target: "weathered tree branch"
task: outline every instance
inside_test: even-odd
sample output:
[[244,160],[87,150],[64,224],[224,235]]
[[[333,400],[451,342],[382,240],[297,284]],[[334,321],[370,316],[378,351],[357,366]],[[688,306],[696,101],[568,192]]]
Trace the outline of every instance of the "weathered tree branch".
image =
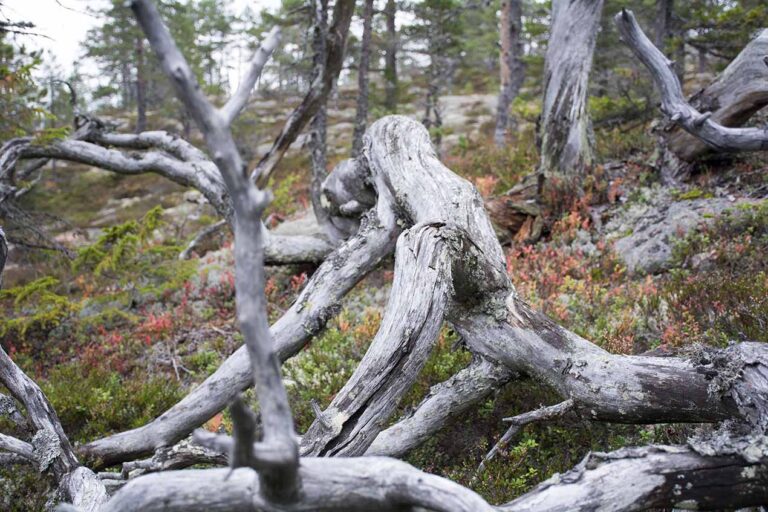
[[557,474],[527,494],[499,508],[504,511],[542,512],[563,510],[564,506],[573,511],[613,510],[622,511],[675,508],[680,509],[720,510],[762,505],[768,502],[768,465],[746,462],[743,458],[731,456],[705,457],[685,447],[667,446],[651,446],[639,448],[625,448],[614,452],[590,454],[574,469],[562,475]]
[[118,492],[109,503],[110,510],[117,512],[188,511],[299,511],[303,510],[324,511],[346,510],[397,511],[412,507],[420,507],[439,512],[489,512],[495,509],[472,491],[443,478],[422,472],[405,463],[386,458],[370,457],[347,459],[302,457],[299,473],[303,485],[301,498],[292,504],[276,506],[260,497],[261,493],[256,475],[251,469],[241,468],[233,471],[226,469],[176,471],[152,474],[131,481]]
[[[261,411],[263,431],[263,442],[285,451],[285,462],[258,472],[265,498],[279,502],[294,501],[301,485],[298,479],[298,448],[286,392],[283,385],[266,315],[265,283],[261,215],[270,198],[268,194],[256,187],[247,176],[244,165],[228,126],[240,108],[244,93],[239,90],[233,102],[226,104],[224,112],[217,111],[205,97],[185,59],[177,47],[154,5],[148,0],[133,0],[131,8],[157,56],[164,71],[171,79],[177,94],[202,132],[232,200],[234,212],[236,297],[238,321],[244,337]],[[274,32],[271,50],[276,46],[278,34]],[[256,73],[252,67],[249,78],[255,82]],[[271,51],[269,45],[263,50]]]
[[221,114],[224,119],[225,124],[229,125],[236,119],[245,106],[258,79],[261,75],[263,68],[278,45],[280,36],[280,32],[278,27],[274,27],[268,34],[260,46],[255,52],[248,69],[239,86],[233,95],[221,109]]
[[10,358],[0,346],[0,382],[26,408],[28,424],[35,432],[30,444],[0,433],[0,448],[21,456],[35,464],[40,472],[50,470],[59,485],[59,490],[64,497],[83,510],[96,512],[107,500],[106,490],[92,471],[80,465],[73,451],[70,443],[53,408],[41,390]]
[[662,100],[661,109],[673,121],[715,150],[727,152],[755,151],[768,150],[768,128],[733,128],[724,126],[712,119],[713,114],[709,112],[702,114],[685,100],[680,83],[672,69],[672,63],[650,41],[640,27],[631,11],[624,10],[616,15],[615,20],[624,41],[638,58],[649,69]]
[[[715,81],[702,90],[697,92],[689,99],[689,103],[702,113],[712,112],[711,120],[723,126],[730,127],[741,126],[755,113],[768,104],[768,65],[765,60],[768,50],[768,29],[763,29],[718,76]],[[666,136],[667,147],[679,158],[686,162],[692,162],[713,149],[700,139],[678,127]]]
[[266,186],[279,161],[299,134],[309,122],[326,99],[338,77],[342,67],[348,32],[354,10],[354,0],[338,0],[334,6],[333,17],[328,33],[328,40],[326,44],[326,60],[321,73],[311,85],[309,90],[298,107],[292,112],[270,150],[263,156],[253,173],[253,177],[261,188]]
[[485,399],[511,379],[514,374],[504,366],[478,357],[467,367],[444,382],[432,387],[429,393],[412,414],[379,433],[373,442],[366,451],[365,455],[384,455],[394,457],[401,457],[436,433],[451,419],[459,416],[471,407]]
[[382,428],[406,392],[410,389],[427,359],[437,338],[450,295],[450,261],[439,231],[428,224],[416,226],[402,235],[397,246],[394,284],[382,323],[369,349],[351,377],[322,414],[310,427],[302,439],[302,455],[353,455],[362,454]]
[[558,418],[570,411],[573,407],[573,399],[568,399],[558,404],[544,407],[514,417],[504,418],[504,421],[512,424],[499,440],[482,460],[476,472],[481,473],[485,468],[485,464],[493,459],[498,452],[505,447],[514,436],[526,425],[534,422],[547,421]]

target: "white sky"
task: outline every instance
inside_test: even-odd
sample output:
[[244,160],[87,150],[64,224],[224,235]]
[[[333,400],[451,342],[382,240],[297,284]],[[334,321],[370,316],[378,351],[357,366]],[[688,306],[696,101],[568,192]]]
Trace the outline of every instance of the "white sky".
[[[80,46],[88,29],[94,26],[99,21],[86,12],[88,6],[97,7],[104,3],[99,0],[3,0],[3,15],[15,21],[30,21],[36,25],[35,32],[48,37],[24,36],[18,40],[30,48],[49,50],[67,74],[72,70],[72,63],[82,58],[82,50]],[[256,12],[266,7],[275,8],[280,5],[280,0],[233,0],[235,12],[241,12],[246,5],[250,5]]]

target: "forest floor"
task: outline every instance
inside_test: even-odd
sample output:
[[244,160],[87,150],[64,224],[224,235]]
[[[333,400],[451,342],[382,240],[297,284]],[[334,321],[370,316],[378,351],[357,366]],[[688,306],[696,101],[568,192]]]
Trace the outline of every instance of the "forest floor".
[[[212,372],[242,341],[235,326],[231,239],[190,261],[180,261],[177,255],[198,228],[216,221],[213,211],[198,200],[200,195],[155,176],[126,177],[60,162],[25,200],[25,208],[57,216],[45,225],[75,257],[13,249],[1,298],[0,340],[18,364],[38,381],[55,407],[70,438],[79,443],[144,424],[161,413]],[[643,129],[628,133],[610,131],[598,134],[598,148],[605,163],[593,171],[599,182],[581,204],[554,221],[543,239],[533,245],[507,244],[507,269],[520,294],[559,323],[614,353],[680,352],[697,343],[723,346],[734,340],[768,341],[768,164],[758,159],[734,159],[704,167],[684,189],[662,187],[652,166],[653,142]],[[570,415],[551,423],[531,425],[476,478],[477,465],[506,428],[500,419],[560,401],[541,381],[517,380],[501,389],[479,407],[453,421],[450,426],[408,455],[407,460],[420,468],[449,477],[480,492],[489,502],[505,502],[552,475],[572,467],[589,451],[604,451],[630,444],[682,442],[692,427],[676,425],[631,426],[599,424]],[[353,289],[324,333],[283,367],[298,430],[304,431],[314,418],[311,399],[325,407],[354,370],[378,328],[393,276],[391,260]],[[530,126],[525,124],[509,147],[499,150],[489,144],[494,97],[483,95],[447,98],[442,158],[450,169],[473,181],[485,197],[501,193],[535,168],[537,157]],[[271,228],[307,215],[309,163],[300,142],[286,158],[272,185],[276,198],[269,211]],[[430,388],[468,364],[471,355],[447,325],[419,379],[400,407],[399,417],[415,407]],[[0,510],[38,510],[49,499],[50,483],[31,470],[0,473]],[[309,265],[269,268],[267,290],[271,321],[288,308],[314,269]],[[354,112],[343,99],[330,110],[331,163],[347,154]],[[232,427],[226,412],[211,419],[204,427],[216,432]],[[245,144],[262,150],[270,135],[262,134]],[[270,113],[252,112],[261,119]]]

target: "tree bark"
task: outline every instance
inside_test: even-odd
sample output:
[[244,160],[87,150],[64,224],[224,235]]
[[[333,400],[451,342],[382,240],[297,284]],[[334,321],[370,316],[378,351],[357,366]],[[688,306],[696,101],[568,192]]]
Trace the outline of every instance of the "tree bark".
[[351,158],[357,158],[362,150],[363,142],[363,136],[365,132],[367,124],[369,92],[369,68],[372,32],[373,4],[373,0],[365,0],[363,18],[363,30],[358,69],[358,95]]
[[396,26],[396,19],[397,7],[396,0],[387,0],[384,11],[386,22],[385,72],[384,70],[385,88],[385,101],[384,106],[388,113],[397,113],[399,81],[398,83],[397,58],[398,48],[399,44]]
[[654,31],[654,44],[663,51],[666,46],[667,41],[671,35],[674,0],[656,0],[656,11]]
[[332,21],[328,31],[326,61],[323,67],[324,74],[310,85],[310,89],[305,96],[300,104],[290,115],[283,128],[270,149],[261,159],[252,174],[253,178],[260,187],[266,186],[279,161],[304,128],[311,120],[328,97],[337,79],[342,68],[349,28],[354,9],[355,0],[338,0],[334,5]]
[[145,131],[147,122],[146,115],[147,106],[146,91],[146,80],[144,74],[145,70],[144,45],[143,37],[139,36],[136,40],[135,46],[136,66],[136,89],[137,109],[136,134]]
[[541,153],[540,174],[558,174],[576,181],[575,186],[580,186],[580,178],[594,162],[587,105],[589,78],[597,35],[599,31],[603,0],[552,0],[552,21],[545,62],[543,107],[540,126]]
[[524,65],[522,59],[523,54],[522,33],[522,0],[503,0],[500,13],[500,54],[499,58],[501,87],[498,101],[496,125],[494,135],[494,143],[499,147],[504,145],[510,122],[509,108],[512,102],[518,94],[524,79]]

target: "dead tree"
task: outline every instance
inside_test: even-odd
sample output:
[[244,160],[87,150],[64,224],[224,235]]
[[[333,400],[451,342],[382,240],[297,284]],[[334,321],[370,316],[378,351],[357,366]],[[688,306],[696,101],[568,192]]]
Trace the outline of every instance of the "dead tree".
[[589,78],[604,0],[552,0],[552,21],[545,60],[544,81],[544,95],[539,134],[541,143],[540,173],[559,175],[579,184],[581,175],[593,164],[590,121],[587,110],[587,98]]
[[499,57],[501,85],[497,108],[496,124],[494,134],[494,141],[497,146],[503,146],[505,141],[510,122],[509,111],[510,106],[519,92],[524,79],[524,65],[522,59],[523,54],[522,31],[522,0],[503,0],[500,11],[500,53]]
[[[762,344],[744,343],[723,351],[703,351],[695,357],[655,357],[612,355],[562,328],[527,306],[514,290],[506,274],[503,255],[473,186],[444,167],[437,159],[425,129],[413,120],[394,116],[375,122],[368,132],[360,178],[373,182],[378,202],[368,222],[395,217],[388,234],[397,235],[401,225],[412,226],[398,237],[393,289],[380,330],[349,382],[302,437],[300,471],[304,502],[279,505],[289,511],[310,504],[313,510],[330,510],[343,505],[385,511],[404,504],[424,506],[434,510],[494,510],[475,495],[420,473],[401,463],[369,456],[401,454],[438,430],[450,418],[476,403],[518,373],[526,373],[552,385],[581,416],[597,421],[641,422],[716,422],[729,418],[744,429],[745,438],[720,430],[720,436],[684,447],[639,448],[592,456],[566,476],[548,482],[500,510],[538,509],[538,502],[581,510],[612,506],[630,479],[639,483],[635,493],[615,508],[623,510],[695,502],[711,506],[756,503],[766,499],[765,448],[760,443],[767,423],[764,391],[768,385],[767,351]],[[112,463],[171,443],[238,394],[251,380],[247,351],[242,349],[194,393],[151,425],[86,446],[93,456],[111,458]],[[155,474],[130,481],[111,502],[118,510],[158,509],[162,506],[205,508],[221,502],[232,508],[248,502],[270,510],[272,506],[253,485],[253,472],[238,470],[225,481],[226,470],[196,470]],[[476,361],[445,384],[434,388],[412,415],[386,429],[387,421],[424,363],[443,320],[451,322],[476,355]],[[355,251],[368,252],[352,239],[317,271],[326,275],[309,283],[310,293],[340,284],[327,278]],[[302,345],[285,337],[286,322],[272,327],[278,357],[283,358]],[[701,483],[713,468],[722,468],[720,485],[743,489],[742,493],[718,492]],[[317,305],[304,296],[288,315]],[[330,191],[342,185],[331,174],[325,187]],[[232,443],[203,440],[207,445],[232,448]],[[316,455],[354,458],[317,460]]]
[[[688,101],[691,106],[703,114],[709,114],[712,121],[726,127],[732,128],[742,126],[758,111],[768,104],[768,65],[765,60],[768,50],[768,29],[763,29],[710,85],[694,94]],[[688,131],[678,123],[672,123],[662,134],[662,177],[669,182],[677,182],[687,178],[694,163],[709,154],[720,150]]]
[[329,38],[326,42],[325,61],[322,67],[322,74],[316,77],[302,101],[289,117],[285,125],[270,149],[261,159],[254,172],[254,178],[261,187],[265,187],[282,157],[296,138],[325,102],[337,80],[343,64],[349,27],[354,10],[354,0],[338,0],[334,5],[332,20],[327,33]]
[[[135,134],[116,133],[98,119],[80,116],[75,132],[71,137],[38,146],[30,137],[8,141],[0,150],[0,205],[19,196],[28,190],[29,184],[23,188],[19,185],[50,159],[64,160],[94,166],[124,175],[155,173],[186,187],[191,187],[199,190],[220,216],[228,221],[231,228],[234,212],[229,194],[214,162],[207,154],[176,135],[161,131],[148,131]],[[332,26],[327,38],[328,51],[322,54],[322,72],[300,105],[294,110],[273,147],[262,160],[259,169],[264,172],[264,179],[273,171],[286,151],[325,100],[341,69],[345,43],[354,2],[343,0],[336,3]],[[339,235],[330,238],[308,236],[286,237],[267,233],[265,237],[267,262],[277,264],[309,262],[318,263],[332,250]],[[259,51],[255,53],[248,72],[228,103],[222,107],[222,115],[228,120],[234,119],[245,106],[263,66],[276,45],[276,38],[268,36]],[[33,162],[19,172],[16,168],[27,162]],[[312,204],[320,204],[319,196]],[[323,176],[318,179],[318,190]]]
[[[52,406],[38,386],[13,362],[4,350],[0,346],[0,383],[9,391],[13,398],[0,394],[0,415],[7,416],[20,432],[25,433],[31,438],[27,441],[4,434],[0,434],[0,450],[15,456],[14,462],[34,465],[40,473],[50,472],[59,484],[58,493],[64,499],[84,511],[98,512],[108,499],[106,489],[97,476],[89,469],[80,464]],[[17,403],[23,405],[26,416],[17,408]]]
[[[200,386],[162,416],[146,426],[89,443],[79,451],[95,467],[125,462],[169,448],[230,403],[234,436],[195,433],[196,442],[227,456],[231,468],[161,471],[132,478],[102,508],[109,511],[198,510],[400,510],[413,507],[441,511],[646,509],[652,507],[739,508],[768,502],[768,349],[764,344],[744,342],[725,349],[702,349],[683,357],[613,355],[560,326],[530,307],[517,293],[508,276],[504,256],[475,187],[440,163],[424,126],[406,117],[390,116],[377,121],[368,130],[362,155],[328,175],[323,191],[339,212],[355,216],[365,204],[359,230],[320,266],[289,311],[269,329],[266,323],[260,215],[269,198],[245,173],[225,117],[206,100],[153,5],[147,0],[133,0],[131,6],[178,94],[203,133],[232,201],[235,231],[236,305],[245,344]],[[467,488],[385,456],[403,453],[441,428],[448,420],[489,395],[498,386],[524,373],[554,388],[566,404],[513,419],[516,424],[545,419],[564,408],[589,420],[631,423],[684,422],[721,424],[714,432],[691,439],[688,446],[652,446],[591,455],[566,475],[557,475],[514,502],[494,507]],[[295,435],[278,363],[300,350],[335,312],[341,297],[393,249],[396,257],[393,287],[379,331],[352,377],[299,441]],[[474,354],[474,362],[446,382],[433,388],[413,413],[388,427],[392,415],[425,363],[443,322],[450,322]],[[254,383],[260,406],[261,436],[255,416],[237,396]],[[18,399],[25,403],[31,393],[21,390]],[[13,446],[28,455],[27,446]]]
[[[733,128],[721,124],[712,111],[702,112],[687,102],[683,94],[680,82],[672,71],[673,64],[655,47],[643,32],[631,11],[625,10],[616,15],[616,21],[623,39],[637,57],[649,70],[661,97],[661,109],[672,121],[696,140],[699,147],[702,143],[705,148],[720,152],[735,152],[768,150],[768,128],[761,127]],[[753,53],[749,63],[738,58],[729,67],[718,82],[725,81],[737,71],[740,65],[754,66],[755,61]],[[728,104],[735,110],[741,110],[737,114],[731,111],[731,115],[747,116],[754,112],[754,98],[748,107],[744,104],[744,97],[740,96],[742,103]],[[758,74],[762,74],[767,66],[762,62]],[[768,42],[768,31],[762,31],[766,42]],[[764,84],[758,84],[757,90],[763,92]],[[731,89],[729,95],[738,97]],[[745,73],[738,73],[741,78],[745,77]],[[721,117],[727,115],[721,111]],[[760,40],[759,36],[753,43]]]

